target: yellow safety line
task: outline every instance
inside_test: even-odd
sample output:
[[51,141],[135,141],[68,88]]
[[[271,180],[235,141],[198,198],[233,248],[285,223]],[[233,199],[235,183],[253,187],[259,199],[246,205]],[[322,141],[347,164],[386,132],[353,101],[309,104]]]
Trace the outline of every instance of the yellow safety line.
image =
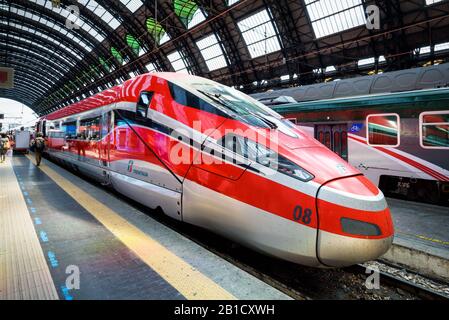
[[[89,212],[120,240],[143,261],[154,270],[177,290],[187,299],[233,300],[237,298],[224,289],[212,280],[197,270],[192,266],[146,234],[99,201],[94,198],[66,179],[44,164],[39,168],[84,208]],[[29,154],[28,157],[31,161]]]
[[403,234],[409,236],[415,237],[420,239],[423,240],[440,244],[445,246],[449,246],[449,241],[444,241],[439,239],[431,238],[428,237],[423,235],[413,234],[400,231],[396,231],[396,233]]

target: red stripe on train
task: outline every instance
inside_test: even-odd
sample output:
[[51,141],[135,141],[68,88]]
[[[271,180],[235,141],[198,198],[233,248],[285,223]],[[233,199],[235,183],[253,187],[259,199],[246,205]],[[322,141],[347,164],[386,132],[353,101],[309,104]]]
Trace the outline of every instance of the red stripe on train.
[[[446,176],[420,163],[404,156],[396,153],[383,147],[372,147],[395,158],[404,162],[418,169],[440,181],[449,181],[449,177]],[[361,138],[353,136],[349,136],[349,138],[355,141],[368,145],[367,141]]]

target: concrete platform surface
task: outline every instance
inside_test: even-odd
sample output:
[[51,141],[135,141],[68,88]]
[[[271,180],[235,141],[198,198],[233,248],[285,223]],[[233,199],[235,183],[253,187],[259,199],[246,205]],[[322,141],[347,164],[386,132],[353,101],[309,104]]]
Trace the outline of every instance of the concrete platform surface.
[[[260,299],[290,299],[289,297],[137,210],[125,202],[56,165],[47,161],[38,169],[28,157],[17,156],[12,159],[12,165],[2,165],[1,170],[9,173],[9,182],[0,181],[2,189],[17,183],[15,201],[22,206],[21,215],[29,220],[29,229],[25,232],[37,245],[41,258],[50,275],[51,287],[56,288],[56,298],[69,300],[78,299]],[[31,298],[46,299],[51,297],[44,296],[12,295],[8,286],[2,285],[0,298],[24,299]],[[10,223],[1,229],[3,238],[8,237],[22,226]],[[17,210],[8,202],[0,211],[0,220],[7,215],[14,216]],[[4,250],[0,243],[0,271],[4,270],[6,264],[2,254]],[[18,281],[15,273],[8,271],[6,281]],[[79,289],[76,283],[79,278]]]
[[384,257],[387,261],[402,265],[421,274],[449,283],[449,208],[438,206],[389,198],[387,201],[390,207],[394,222],[395,228],[395,236],[392,248]]

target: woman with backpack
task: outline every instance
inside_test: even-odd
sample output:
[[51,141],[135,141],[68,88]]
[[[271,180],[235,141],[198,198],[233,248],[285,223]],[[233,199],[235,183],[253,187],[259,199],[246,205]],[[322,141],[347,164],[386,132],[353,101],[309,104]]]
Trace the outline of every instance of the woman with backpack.
[[0,145],[0,163],[3,163],[6,159],[6,154],[10,147],[10,144],[9,139],[8,139],[6,134],[4,133],[1,134]]
[[36,166],[40,166],[40,165],[42,158],[42,154],[45,149],[45,140],[43,137],[42,133],[37,133],[37,135],[35,139],[31,142],[31,146],[30,147],[31,151],[34,151],[35,155],[36,162]]

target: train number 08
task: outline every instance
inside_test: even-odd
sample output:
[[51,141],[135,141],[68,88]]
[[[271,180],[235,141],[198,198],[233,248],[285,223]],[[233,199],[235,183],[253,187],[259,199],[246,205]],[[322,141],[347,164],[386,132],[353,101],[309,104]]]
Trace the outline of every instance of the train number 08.
[[300,205],[296,206],[293,213],[293,217],[295,221],[300,221],[305,224],[307,225],[311,223],[313,213],[311,209],[307,208],[304,211],[302,207],[303,206],[298,206]]

